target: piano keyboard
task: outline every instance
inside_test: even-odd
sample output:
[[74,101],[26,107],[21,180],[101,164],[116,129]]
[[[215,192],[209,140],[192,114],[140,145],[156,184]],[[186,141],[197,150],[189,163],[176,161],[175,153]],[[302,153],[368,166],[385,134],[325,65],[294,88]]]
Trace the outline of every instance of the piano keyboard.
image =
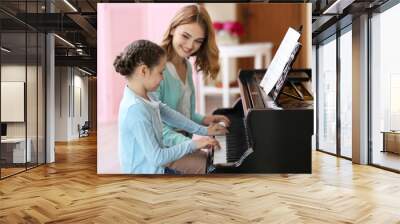
[[221,148],[218,150],[214,150],[214,154],[213,163],[216,164],[225,164],[227,163],[226,150],[226,140],[225,136],[216,136],[215,138],[220,144]]
[[228,128],[229,132],[226,136],[215,136],[215,139],[220,143],[221,149],[217,150],[214,150],[213,160],[213,164],[224,164],[233,163],[239,161],[244,153],[249,147],[248,139],[247,137],[247,133],[245,129],[243,120],[240,118],[229,117],[231,124]]

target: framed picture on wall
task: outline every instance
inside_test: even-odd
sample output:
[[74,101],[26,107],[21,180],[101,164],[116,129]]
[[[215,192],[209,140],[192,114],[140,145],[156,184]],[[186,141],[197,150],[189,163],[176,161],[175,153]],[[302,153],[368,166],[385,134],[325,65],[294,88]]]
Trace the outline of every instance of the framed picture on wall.
[[1,122],[24,122],[24,116],[25,86],[25,82],[20,82],[14,81],[16,82],[1,82]]

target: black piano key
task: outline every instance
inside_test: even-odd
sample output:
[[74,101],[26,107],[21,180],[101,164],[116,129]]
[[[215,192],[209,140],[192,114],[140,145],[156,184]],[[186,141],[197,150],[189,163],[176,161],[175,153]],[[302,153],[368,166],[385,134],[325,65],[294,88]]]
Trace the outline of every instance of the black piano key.
[[232,115],[228,115],[229,120],[230,118],[231,124],[228,128],[229,133],[227,134],[225,139],[226,147],[226,154],[227,162],[235,162],[239,160],[247,149],[248,149],[248,139],[247,132],[245,129],[244,119],[240,116],[234,114]]
[[235,162],[239,160],[240,159],[247,148],[246,145],[246,140],[247,136],[245,136],[246,132],[244,129],[245,128],[242,119],[232,118],[230,118],[231,122],[231,126],[228,128],[229,132],[226,137],[227,153],[226,157],[228,162]]

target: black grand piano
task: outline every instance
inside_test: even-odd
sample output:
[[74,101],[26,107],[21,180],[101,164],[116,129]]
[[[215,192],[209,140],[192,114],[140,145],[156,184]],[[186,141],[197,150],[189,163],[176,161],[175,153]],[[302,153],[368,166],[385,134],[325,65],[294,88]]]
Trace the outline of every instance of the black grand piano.
[[243,70],[239,72],[240,99],[235,102],[232,108],[217,109],[214,113],[227,116],[231,121],[231,125],[228,129],[229,133],[225,136],[216,136],[221,145],[221,150],[215,150],[211,158],[215,168],[214,173],[311,173],[311,165],[312,161],[311,154],[312,150],[313,120],[313,98],[306,85],[311,80],[311,69],[291,69],[293,62],[297,55],[300,47],[296,47],[281,76],[272,90],[267,95],[260,85],[266,70]]

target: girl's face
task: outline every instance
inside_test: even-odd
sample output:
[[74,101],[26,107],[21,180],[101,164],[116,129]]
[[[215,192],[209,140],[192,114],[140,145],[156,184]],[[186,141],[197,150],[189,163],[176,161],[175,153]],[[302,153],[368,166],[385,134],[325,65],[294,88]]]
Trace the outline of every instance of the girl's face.
[[144,84],[145,88],[148,92],[155,91],[156,91],[160,83],[163,79],[163,70],[164,70],[167,59],[166,56],[164,56],[160,58],[159,64],[150,69],[151,68],[148,68],[146,74],[145,72],[144,80]]
[[202,27],[197,23],[192,23],[188,24],[180,25],[174,29],[171,33],[173,37],[172,42],[175,53],[179,56],[183,58],[188,58],[199,50],[201,46],[205,39],[205,33]]

